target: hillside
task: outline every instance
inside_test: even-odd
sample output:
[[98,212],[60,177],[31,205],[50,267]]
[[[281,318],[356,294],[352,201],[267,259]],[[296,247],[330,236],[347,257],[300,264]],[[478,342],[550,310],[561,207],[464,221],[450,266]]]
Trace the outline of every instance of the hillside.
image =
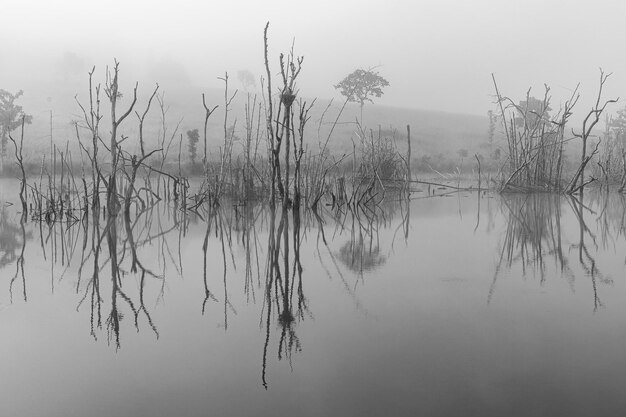
[[[364,109],[364,123],[377,137],[379,127],[384,135],[396,137],[398,147],[403,153],[406,148],[406,124],[411,125],[412,151],[414,161],[426,157],[433,160],[448,159],[458,159],[458,151],[462,149],[468,150],[469,155],[482,150],[487,141],[488,117],[423,110],[391,107],[369,104]],[[74,93],[79,89],[77,97],[84,106],[88,106],[87,90],[76,85],[58,85],[35,91],[25,91],[20,101],[27,113],[33,115],[33,124],[27,127],[25,138],[25,154],[40,161],[42,150],[49,148],[51,122],[49,117],[52,111],[52,138],[57,146],[77,148],[76,134],[73,122],[82,119],[82,113],[75,99]],[[168,142],[178,122],[180,127],[173,142],[171,154],[177,154],[181,132],[183,136],[183,156],[188,157],[185,131],[196,128],[202,133],[204,121],[204,112],[201,95],[204,90],[208,107],[220,106],[210,118],[208,128],[208,152],[217,152],[223,139],[224,109],[224,94],[223,90],[195,88],[183,86],[176,89],[162,87],[159,91],[163,93],[166,113],[166,136]],[[328,100],[317,100],[312,110],[306,133],[311,149],[317,149],[318,139],[324,142],[343,103],[336,98],[332,103]],[[350,103],[346,107],[333,132],[329,145],[331,151],[340,154],[351,152],[359,109],[358,105]],[[144,135],[148,149],[158,147],[162,130],[161,110],[154,99],[144,126]],[[228,126],[235,124],[235,134],[241,138],[244,134],[246,93],[240,91],[231,105]],[[130,152],[138,152],[138,120],[134,112],[123,123],[121,133],[129,137],[125,145]],[[154,86],[140,85],[138,89],[138,99],[135,110],[142,114]],[[103,116],[101,127],[102,137],[106,138],[109,129],[107,97],[101,92],[101,112]],[[126,109],[132,97],[132,88],[126,85],[119,109]],[[87,132],[82,130],[83,139],[87,141]],[[202,142],[197,151],[202,153]],[[261,115],[261,127],[265,116]],[[321,116],[328,107],[323,120]]]

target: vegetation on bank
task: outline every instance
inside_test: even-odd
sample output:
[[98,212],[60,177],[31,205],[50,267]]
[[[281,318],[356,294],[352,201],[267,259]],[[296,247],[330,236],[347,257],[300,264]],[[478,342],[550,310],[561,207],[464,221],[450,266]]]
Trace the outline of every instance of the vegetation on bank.
[[[573,127],[570,119],[580,98],[578,86],[560,108],[552,115],[550,87],[546,85],[542,99],[532,97],[529,89],[525,99],[517,103],[508,97],[501,95],[494,76],[493,81],[500,113],[500,119],[507,143],[507,156],[499,186],[499,190],[516,192],[545,191],[573,194],[580,192],[587,186],[595,182],[608,187],[619,177],[619,192],[626,188],[626,153],[623,141],[619,142],[613,133],[620,132],[620,127],[607,117],[604,135],[597,135],[594,129],[606,114],[607,108],[620,99],[607,99],[603,97],[605,85],[610,75],[600,69],[599,84],[596,96],[591,109],[585,114],[581,127]],[[570,167],[565,166],[566,147],[569,142],[577,142],[581,151],[574,159]],[[622,155],[621,162],[616,162],[617,153]]]
[[[243,120],[232,117],[233,101],[240,91],[232,88],[228,72],[223,75],[224,91],[222,103],[208,103],[203,94],[202,101],[205,113],[203,130],[193,129],[186,132],[181,127],[182,120],[171,123],[165,95],[156,84],[144,106],[140,107],[138,98],[141,90],[137,82],[130,91],[122,91],[120,87],[121,70],[117,61],[99,77],[94,67],[89,73],[86,99],[75,98],[79,116],[74,122],[73,147],[68,141],[63,148],[53,142],[51,130],[49,152],[38,152],[39,159],[24,156],[25,127],[30,117],[15,105],[10,109],[11,124],[6,130],[14,149],[14,156],[22,186],[20,196],[24,214],[48,222],[87,219],[90,212],[104,212],[114,217],[121,213],[130,224],[130,213],[143,211],[159,200],[173,200],[184,210],[197,211],[202,205],[217,206],[227,201],[243,205],[256,201],[263,201],[286,210],[298,210],[303,207],[315,209],[321,201],[356,206],[381,203],[389,187],[408,189],[411,155],[400,153],[394,140],[384,135],[382,129],[369,129],[356,119],[351,154],[336,155],[328,147],[347,103],[356,102],[361,106],[382,94],[388,82],[373,69],[354,71],[337,85],[344,99],[339,112],[331,115],[330,106],[323,110],[315,138],[308,126],[316,100],[308,101],[300,97],[297,82],[303,69],[304,59],[292,51],[278,56],[278,79],[268,52],[268,23],[263,34],[265,75],[261,80],[261,95],[246,94]],[[219,118],[215,112],[220,107],[221,143],[217,149],[209,149],[207,128],[210,120]],[[160,125],[157,136],[148,140],[145,117],[154,112],[158,114]],[[191,194],[188,178],[193,175],[202,178],[201,186]],[[184,164],[183,155],[189,150],[190,163]],[[321,126],[328,123],[331,128],[321,135]],[[132,137],[125,127],[135,124]]]
[[[3,161],[6,156],[9,141],[13,143],[15,165],[7,164],[2,171],[22,179],[25,213],[29,208],[40,218],[54,218],[65,215],[67,207],[86,213],[104,206],[110,213],[127,212],[133,207],[144,210],[152,201],[171,197],[187,210],[195,210],[203,204],[219,205],[224,198],[241,205],[256,199],[280,205],[285,209],[314,208],[321,202],[356,205],[381,203],[388,190],[409,191],[417,173],[448,180],[473,175],[478,188],[495,188],[501,191],[546,191],[575,193],[594,182],[619,183],[622,191],[626,186],[626,152],[616,136],[621,135],[620,118],[607,124],[604,140],[597,140],[594,130],[614,100],[603,100],[602,91],[609,76],[601,71],[596,103],[586,116],[580,129],[572,129],[569,121],[579,97],[578,88],[560,109],[552,114],[550,90],[547,86],[541,100],[527,93],[525,100],[517,102],[501,94],[494,79],[497,109],[488,113],[489,124],[477,146],[460,147],[452,152],[429,153],[411,140],[411,127],[367,126],[363,115],[365,104],[382,95],[389,82],[373,68],[355,70],[334,86],[344,98],[338,107],[331,103],[319,110],[317,101],[301,98],[297,82],[304,72],[304,60],[291,50],[279,56],[273,69],[268,50],[268,25],[263,33],[265,75],[260,79],[261,92],[242,94],[234,88],[227,72],[221,78],[224,87],[221,102],[212,102],[202,93],[203,126],[186,129],[182,119],[172,119],[165,93],[156,85],[140,109],[138,83],[129,91],[120,91],[120,63],[106,69],[99,83],[95,67],[89,74],[86,99],[75,97],[79,114],[73,125],[74,137],[62,147],[52,140],[52,127],[48,152],[41,152],[48,146],[24,147],[24,129],[32,120],[16,102],[21,94],[0,93]],[[342,149],[332,145],[336,134],[349,128],[350,145]],[[359,106],[359,116],[354,120],[342,118],[350,102]],[[568,142],[580,142],[582,153],[573,159],[568,151]],[[199,191],[189,192],[189,180],[192,176],[202,181]],[[211,147],[218,124],[220,145]],[[250,87],[255,81],[240,74],[239,79]],[[243,109],[235,109],[236,99],[243,102]],[[159,119],[157,130],[153,118]]]

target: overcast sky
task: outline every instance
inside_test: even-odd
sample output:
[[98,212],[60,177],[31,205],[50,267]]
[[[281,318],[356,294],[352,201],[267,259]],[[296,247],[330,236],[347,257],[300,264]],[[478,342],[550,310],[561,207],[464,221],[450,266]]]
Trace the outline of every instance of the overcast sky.
[[135,77],[148,90],[162,67],[199,88],[221,85],[216,78],[228,70],[232,74],[246,68],[258,77],[263,73],[262,31],[266,21],[270,21],[270,52],[275,70],[279,52],[288,50],[294,37],[296,53],[305,57],[300,86],[302,95],[329,98],[338,96],[332,86],[355,68],[375,66],[391,83],[379,104],[484,115],[491,108],[493,89],[490,73],[495,73],[503,92],[517,98],[532,86],[539,96],[544,82],[551,85],[556,103],[580,82],[583,96],[580,107],[587,108],[597,88],[599,66],[612,73],[607,89],[607,95],[626,97],[626,55],[624,51],[626,2],[615,0],[586,1],[522,0],[436,0],[432,1],[386,0],[319,0],[159,1],[110,0],[96,1],[7,0],[2,2],[0,36],[3,52],[0,56],[0,88],[27,88],[35,80],[55,79],[63,69],[63,62],[76,63],[83,75],[93,64],[103,66],[117,56],[127,76]]

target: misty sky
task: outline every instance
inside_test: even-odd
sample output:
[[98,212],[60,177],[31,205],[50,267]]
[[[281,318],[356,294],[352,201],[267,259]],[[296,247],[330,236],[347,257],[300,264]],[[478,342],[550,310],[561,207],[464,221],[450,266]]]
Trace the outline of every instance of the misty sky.
[[578,112],[588,108],[597,89],[598,67],[614,73],[607,87],[607,95],[626,97],[626,57],[624,53],[626,2],[618,1],[489,0],[383,1],[378,0],[244,1],[136,1],[130,0],[86,1],[13,0],[2,2],[0,36],[3,52],[0,56],[0,89],[36,88],[36,82],[51,82],[70,67],[69,76],[86,79],[86,72],[93,65],[104,66],[116,56],[121,62],[125,77],[134,77],[148,91],[160,74],[200,88],[220,87],[217,77],[228,71],[233,75],[245,68],[258,77],[263,74],[262,32],[266,21],[270,21],[270,50],[275,71],[279,52],[288,50],[294,37],[296,53],[306,58],[300,79],[301,94],[310,97],[339,97],[332,86],[356,67],[376,67],[391,83],[379,104],[484,115],[491,108],[493,89],[490,73],[495,73],[503,93],[520,98],[531,85],[539,96],[544,82],[551,85],[556,105],[580,81],[583,95]]

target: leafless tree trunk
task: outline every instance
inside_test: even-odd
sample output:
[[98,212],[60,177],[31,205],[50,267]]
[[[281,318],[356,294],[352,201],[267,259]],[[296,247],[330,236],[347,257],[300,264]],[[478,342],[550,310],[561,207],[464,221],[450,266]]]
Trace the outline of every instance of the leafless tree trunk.
[[151,103],[158,91],[159,85],[157,84],[147,104],[145,111],[140,115],[137,111],[135,113],[139,121],[139,136],[141,155],[142,157],[145,156],[145,151],[143,133],[143,127],[145,118],[151,107]]
[[231,156],[232,146],[232,142],[234,134],[234,124],[233,129],[229,136],[228,127],[228,117],[230,106],[238,91],[237,89],[229,98],[228,91],[228,73],[226,72],[224,77],[218,77],[225,83],[224,98],[225,107],[223,128],[224,138],[223,147],[220,160],[220,169],[218,183],[216,186],[215,198],[218,199],[223,191],[223,187],[225,179],[225,174],[224,170],[227,157]]
[[597,145],[591,155],[587,156],[587,143],[594,127],[599,121],[601,116],[608,104],[617,102],[620,98],[607,100],[601,105],[602,95],[604,85],[611,74],[606,74],[600,68],[600,83],[598,93],[594,107],[588,113],[583,122],[582,130],[579,134],[572,131],[574,135],[582,140],[582,148],[580,165],[575,174],[572,178],[567,188],[567,193],[572,194],[581,189],[592,180],[586,183],[584,177],[585,167],[591,159],[597,152],[598,147]]
[[211,109],[209,109],[206,103],[204,94],[203,92],[202,97],[203,106],[205,110],[204,131],[204,146],[203,165],[205,172],[206,176],[207,165],[206,167],[207,161],[207,131],[208,121],[213,112],[218,108],[218,104]]
[[105,91],[111,103],[111,130],[110,143],[111,165],[111,173],[108,186],[107,195],[107,206],[109,211],[109,215],[115,216],[119,210],[120,204],[117,195],[117,178],[116,174],[118,161],[118,146],[117,131],[119,126],[123,121],[131,112],[137,100],[137,88],[138,84],[135,84],[132,102],[128,109],[118,119],[117,114],[117,102],[120,97],[118,80],[119,72],[119,64],[116,60],[112,76],[107,71],[107,81]]
[[22,116],[21,131],[19,147],[18,145],[12,136],[10,132],[8,134],[9,138],[14,145],[15,149],[16,164],[17,164],[20,170],[22,175],[19,195],[22,206],[22,223],[27,217],[28,208],[27,205],[27,197],[25,192],[26,188],[26,175],[23,163],[23,157],[22,152],[23,146],[24,132],[25,116]]

